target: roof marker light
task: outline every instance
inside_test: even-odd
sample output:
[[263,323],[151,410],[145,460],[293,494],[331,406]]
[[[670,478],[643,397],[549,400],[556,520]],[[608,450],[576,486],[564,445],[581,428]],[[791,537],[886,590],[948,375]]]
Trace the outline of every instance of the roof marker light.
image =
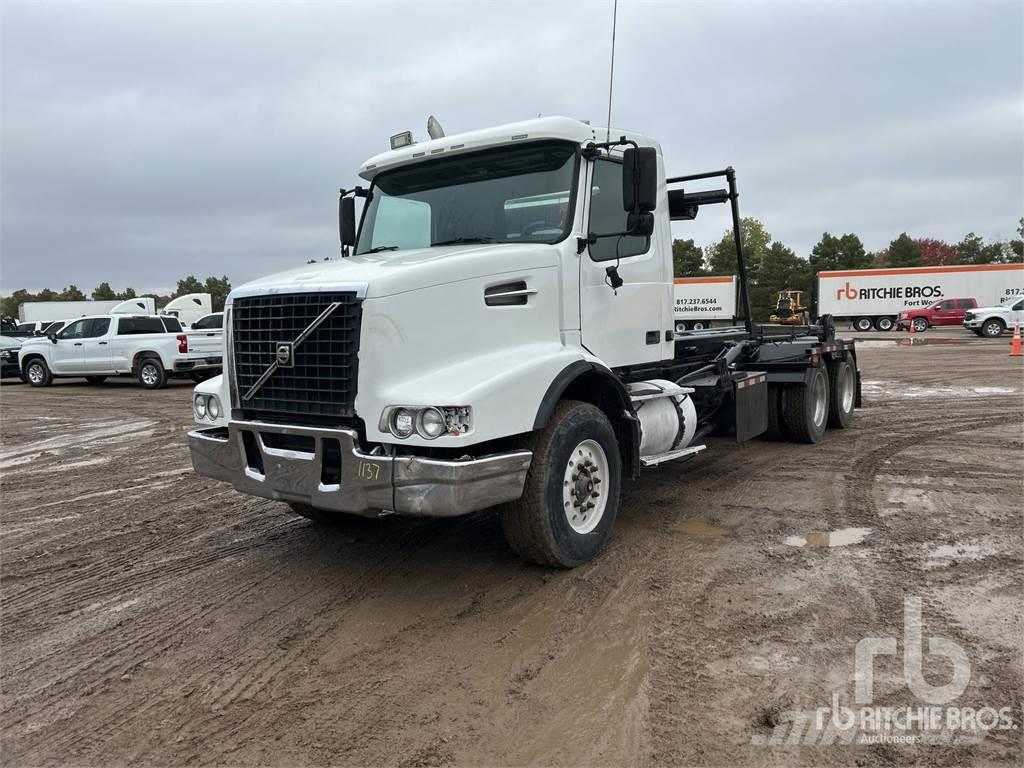
[[414,143],[411,131],[404,131],[390,137],[390,145],[392,150],[412,145]]

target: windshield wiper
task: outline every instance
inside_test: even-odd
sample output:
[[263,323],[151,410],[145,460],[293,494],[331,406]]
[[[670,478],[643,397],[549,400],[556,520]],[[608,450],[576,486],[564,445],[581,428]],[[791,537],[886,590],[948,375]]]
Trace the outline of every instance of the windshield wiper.
[[431,246],[436,246],[458,244],[469,244],[494,243],[495,239],[491,237],[459,237],[448,240],[440,241],[431,243]]
[[361,253],[368,254],[372,254],[381,252],[386,251],[392,251],[401,249],[396,245],[386,245],[375,247]]

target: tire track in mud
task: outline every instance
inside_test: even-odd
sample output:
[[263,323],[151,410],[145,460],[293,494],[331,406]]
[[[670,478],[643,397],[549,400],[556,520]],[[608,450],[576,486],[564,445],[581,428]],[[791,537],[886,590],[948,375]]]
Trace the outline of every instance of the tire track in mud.
[[[194,717],[197,703],[211,712],[223,711],[236,701],[251,699],[278,674],[286,674],[312,647],[337,626],[347,613],[344,608],[354,600],[365,595],[364,589],[415,552],[408,544],[418,541],[429,543],[429,536],[444,527],[444,521],[428,521],[427,539],[417,527],[392,529],[384,539],[375,543],[375,548],[383,548],[383,557],[377,558],[375,565],[355,579],[342,571],[330,582],[317,582],[296,598],[262,613],[239,630],[248,638],[233,649],[233,656],[246,659],[247,663],[239,670],[237,664],[228,682],[221,681],[194,702],[191,697],[179,697],[184,703],[167,711],[167,701],[153,701],[140,707],[132,701],[109,712],[104,725],[88,734],[68,734],[47,746],[72,751],[82,745],[82,740],[101,741],[157,710],[162,710],[163,719],[188,722]],[[219,678],[223,673],[217,665],[196,667],[175,689],[194,688],[205,678]],[[296,631],[308,635],[303,641],[289,644],[284,651],[276,644],[270,653],[261,653],[258,648],[265,638],[296,635]],[[329,593],[336,602],[325,607],[315,596]],[[308,611],[296,611],[296,605],[308,597],[311,604]],[[311,633],[303,627],[295,626],[321,620],[319,627]],[[323,617],[333,611],[339,611],[335,621],[323,621]],[[341,596],[334,588],[343,588]],[[255,631],[246,632],[247,627]]]

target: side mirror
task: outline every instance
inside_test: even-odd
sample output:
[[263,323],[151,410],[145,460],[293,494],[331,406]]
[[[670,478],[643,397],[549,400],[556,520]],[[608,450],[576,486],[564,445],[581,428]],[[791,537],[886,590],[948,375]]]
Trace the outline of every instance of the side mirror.
[[57,342],[57,337],[55,332],[51,332],[47,334],[47,338],[53,343],[56,344]]
[[648,237],[652,235],[654,230],[654,215],[650,212],[646,212],[634,213],[632,212],[627,215],[627,224],[626,229],[628,234],[632,236]]
[[356,225],[355,202],[353,197],[341,197],[339,203],[339,230],[341,246],[354,246],[356,238]]
[[629,212],[650,212],[655,210],[658,184],[657,159],[656,150],[651,147],[629,148],[624,151],[622,168],[623,178],[623,208]]

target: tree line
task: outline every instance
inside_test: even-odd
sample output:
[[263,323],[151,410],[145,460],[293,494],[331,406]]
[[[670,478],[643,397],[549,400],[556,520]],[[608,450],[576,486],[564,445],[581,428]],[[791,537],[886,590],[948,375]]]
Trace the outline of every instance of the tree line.
[[[874,252],[867,251],[859,237],[851,233],[836,235],[825,232],[813,248],[808,258],[803,258],[772,236],[760,221],[750,217],[740,220],[752,312],[756,319],[767,319],[774,308],[778,292],[785,289],[806,291],[805,304],[809,302],[816,273],[827,270],[1024,262],[1024,218],[1019,219],[1018,238],[988,242],[971,231],[956,245],[929,238],[913,238],[904,232],[890,242],[887,248]],[[673,240],[674,273],[676,277],[735,274],[737,270],[734,235],[731,229],[726,231],[718,242],[702,248],[691,239]]]
[[231,289],[231,283],[226,275],[219,278],[211,276],[202,281],[190,275],[177,281],[176,290],[169,295],[150,293],[137,294],[135,290],[129,286],[120,291],[115,291],[107,281],[101,282],[88,296],[74,284],[69,285],[60,292],[45,288],[35,294],[25,289],[20,289],[5,297],[0,297],[0,315],[7,317],[17,317],[19,305],[25,302],[66,301],[83,301],[90,298],[97,301],[126,300],[141,297],[154,297],[157,308],[161,308],[175,298],[192,293],[211,293],[212,311],[222,311],[226,298]]

